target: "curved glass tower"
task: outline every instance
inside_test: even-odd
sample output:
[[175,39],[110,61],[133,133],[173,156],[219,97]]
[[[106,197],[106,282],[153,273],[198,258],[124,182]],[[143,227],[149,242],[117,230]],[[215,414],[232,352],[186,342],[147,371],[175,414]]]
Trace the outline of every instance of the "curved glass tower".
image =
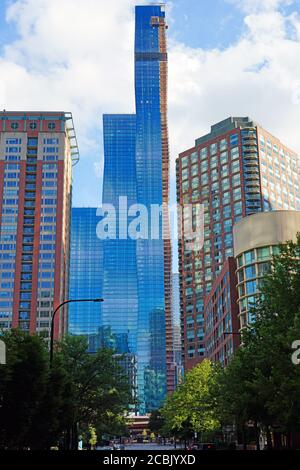
[[[145,413],[160,406],[168,391],[172,391],[174,387],[174,377],[171,308],[171,249],[168,220],[164,215],[164,226],[160,223],[159,236],[151,237],[150,219],[151,205],[161,206],[169,201],[169,161],[167,123],[167,59],[165,34],[166,28],[164,8],[162,5],[136,6],[135,45],[135,83],[136,115],[104,115],[104,153],[105,157],[103,195],[103,204],[113,204],[119,215],[116,240],[104,240],[103,298],[103,324],[107,326],[108,332],[114,339],[117,352],[135,356],[137,395],[140,413]],[[146,207],[149,218],[148,231],[136,240],[120,238],[119,227],[131,222],[124,209],[118,212],[120,197],[126,196],[128,207],[132,204],[142,204]]]

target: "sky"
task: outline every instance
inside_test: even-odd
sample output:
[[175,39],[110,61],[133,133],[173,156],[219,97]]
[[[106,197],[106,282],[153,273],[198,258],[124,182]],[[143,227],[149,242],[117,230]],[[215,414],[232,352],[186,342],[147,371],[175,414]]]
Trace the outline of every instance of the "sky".
[[[300,154],[300,0],[167,0],[169,67],[169,123],[171,170],[171,200],[175,202],[175,161],[178,153],[193,146],[195,139],[209,131],[212,124],[233,115],[250,116]],[[122,0],[0,0],[0,108],[10,110],[55,110],[72,111],[81,157],[80,162],[74,169],[73,206],[98,206],[101,201],[103,161],[102,113],[134,113],[134,4],[149,3],[144,1]]]

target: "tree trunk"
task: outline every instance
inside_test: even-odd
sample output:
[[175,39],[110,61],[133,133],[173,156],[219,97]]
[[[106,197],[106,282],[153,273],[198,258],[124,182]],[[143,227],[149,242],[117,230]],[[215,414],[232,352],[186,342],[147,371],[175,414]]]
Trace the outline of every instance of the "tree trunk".
[[260,429],[258,427],[257,421],[255,421],[254,424],[255,435],[256,445],[256,450],[259,451],[260,451]]
[[292,431],[288,430],[287,435],[287,448],[290,449],[291,449],[291,432]]
[[77,423],[74,423],[72,426],[72,430],[71,449],[74,450],[78,450],[78,428]]
[[71,448],[71,428],[69,425],[66,432],[65,443],[65,448],[66,450],[70,450]]
[[266,429],[267,441],[267,448],[268,450],[272,450],[273,449],[272,440],[270,429],[269,425],[268,424]]
[[243,424],[242,426],[242,436],[243,450],[247,450],[246,434],[245,430],[245,426]]

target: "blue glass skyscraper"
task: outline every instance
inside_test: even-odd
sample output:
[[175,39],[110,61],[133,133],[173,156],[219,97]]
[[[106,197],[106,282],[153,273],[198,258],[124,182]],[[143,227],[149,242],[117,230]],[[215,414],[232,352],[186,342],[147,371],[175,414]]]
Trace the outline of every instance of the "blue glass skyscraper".
[[[71,235],[70,270],[69,298],[74,299],[99,298],[102,293],[103,254],[102,249],[102,241],[97,238],[96,233],[96,227],[99,219],[96,216],[97,208],[72,208],[72,214]],[[102,319],[101,304],[90,302],[88,303],[71,303],[69,307],[68,330],[70,334],[77,335],[86,335],[88,340],[90,352],[95,352],[98,348],[103,346],[102,335]]]
[[[103,296],[106,300],[103,304],[103,325],[108,333],[113,336],[117,353],[135,353],[137,349],[138,323],[138,302],[136,252],[136,243],[133,239],[107,239],[103,241],[104,252],[103,267]],[[104,171],[103,202],[113,205],[117,213],[119,209],[119,197],[126,196],[129,205],[134,204],[136,200],[135,139],[136,120],[135,115],[106,115],[103,117],[105,162]],[[117,231],[120,224],[117,222]]]
[[[162,228],[156,240],[150,237],[150,223],[147,235],[135,240],[128,238],[121,239],[117,231],[117,238],[104,241],[103,297],[106,299],[103,305],[103,324],[110,328],[116,342],[117,352],[135,355],[137,369],[137,394],[139,402],[139,411],[143,413],[160,406],[168,391],[172,391],[174,384],[174,373],[171,310],[171,246],[169,237],[162,239]],[[113,204],[117,212],[119,208],[119,197],[127,197],[128,208],[133,204],[144,204],[150,215],[150,205],[168,204],[169,192],[169,162],[167,120],[167,58],[165,32],[166,28],[164,8],[162,5],[136,6],[135,43],[135,83],[136,115],[103,115],[105,165],[104,169],[103,204]],[[118,229],[126,216],[124,209],[117,224]],[[169,230],[165,224],[164,233]]]

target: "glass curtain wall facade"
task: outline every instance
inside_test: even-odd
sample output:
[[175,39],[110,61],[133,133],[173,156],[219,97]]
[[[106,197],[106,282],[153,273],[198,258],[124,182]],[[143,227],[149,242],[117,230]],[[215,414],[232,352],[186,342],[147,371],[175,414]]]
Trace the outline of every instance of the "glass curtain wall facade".
[[[103,335],[105,344],[114,348],[118,354],[136,354],[138,337],[138,293],[136,255],[136,244],[134,240],[117,238],[105,239],[103,243],[103,296],[105,300],[102,307],[103,315]],[[128,207],[136,202],[135,138],[136,130],[136,120],[135,115],[104,115],[103,119],[104,137],[104,152],[105,156],[103,194],[103,203],[112,204],[117,214],[119,210],[119,197],[127,197]],[[122,223],[126,222],[127,212],[121,212],[116,224],[116,233],[118,234]]]
[[[103,262],[102,243],[96,235],[96,230],[98,219],[96,215],[97,208],[72,208],[71,237],[70,268],[70,280],[69,299],[90,299],[102,297],[102,284]],[[69,315],[68,328],[69,334],[76,335],[86,335],[89,346],[89,352],[95,352],[102,346],[101,341],[102,313],[101,309],[102,305],[101,303],[86,302],[88,303],[71,303],[69,306]]]
[[241,329],[250,324],[255,318],[251,309],[256,300],[263,283],[264,276],[270,271],[272,264],[272,258],[280,252],[280,245],[285,243],[289,240],[296,241],[296,235],[299,231],[300,227],[300,211],[284,210],[267,211],[244,218],[236,224],[233,231],[234,239],[234,252],[237,262],[236,278],[239,310],[239,328]]
[[[170,238],[163,241],[161,225],[159,239],[151,239],[150,222],[147,234],[143,233],[143,238],[121,240],[120,236],[115,240],[104,240],[104,248],[103,321],[112,334],[118,338],[117,351],[135,355],[137,367],[136,379],[140,413],[144,413],[160,406],[166,394],[167,388],[171,391],[174,386],[174,374],[171,308],[171,249]],[[167,59],[165,33],[166,28],[164,8],[160,5],[136,7],[135,42],[135,83],[136,115],[104,115],[104,153],[105,157],[103,195],[103,203],[113,204],[118,211],[119,196],[127,196],[128,208],[132,203],[144,204],[150,218],[150,205],[168,203],[169,191],[169,156],[168,147],[166,95],[167,91]],[[164,230],[168,231],[168,223],[166,219]]]

